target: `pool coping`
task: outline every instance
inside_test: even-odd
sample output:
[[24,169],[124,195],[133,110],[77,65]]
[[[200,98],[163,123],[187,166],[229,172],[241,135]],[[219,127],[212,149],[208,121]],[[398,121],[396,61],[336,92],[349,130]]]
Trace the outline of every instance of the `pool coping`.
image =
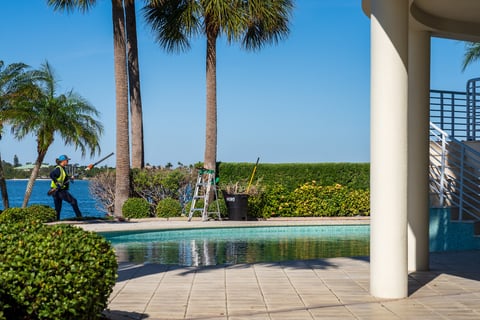
[[190,222],[186,217],[168,218],[131,219],[127,221],[109,221],[101,220],[79,221],[64,221],[56,223],[67,223],[75,225],[87,231],[99,232],[122,231],[135,231],[177,229],[204,228],[246,227],[287,226],[324,225],[363,225],[370,224],[370,217],[359,216],[357,217],[312,217],[298,218],[294,217],[282,218],[272,218],[264,220],[252,220],[242,221],[222,220],[220,221],[216,220],[202,221],[201,218],[193,218]]

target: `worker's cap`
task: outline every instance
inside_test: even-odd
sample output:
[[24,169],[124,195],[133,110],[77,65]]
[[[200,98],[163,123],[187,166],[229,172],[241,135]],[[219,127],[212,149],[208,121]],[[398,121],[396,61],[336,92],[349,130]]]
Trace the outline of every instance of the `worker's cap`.
[[60,155],[58,158],[59,161],[72,160],[66,155]]

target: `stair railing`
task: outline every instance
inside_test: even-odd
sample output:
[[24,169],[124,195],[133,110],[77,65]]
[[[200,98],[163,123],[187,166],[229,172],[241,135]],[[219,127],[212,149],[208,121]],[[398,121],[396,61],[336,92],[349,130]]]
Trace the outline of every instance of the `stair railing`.
[[434,123],[430,122],[430,191],[434,199],[438,201],[437,205],[441,207],[458,207],[459,213],[459,221],[467,218],[480,220],[480,214],[477,212],[480,207],[480,187],[479,183],[480,163],[480,152],[451,136]]

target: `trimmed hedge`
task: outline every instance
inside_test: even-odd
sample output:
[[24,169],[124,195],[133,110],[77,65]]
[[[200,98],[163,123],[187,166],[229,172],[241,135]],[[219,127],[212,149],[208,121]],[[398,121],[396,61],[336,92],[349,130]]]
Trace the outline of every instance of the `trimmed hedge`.
[[[260,180],[262,185],[267,186],[272,186],[279,183],[283,185],[287,191],[292,191],[296,188],[308,182],[313,181],[325,186],[339,184],[352,189],[358,189],[365,190],[369,189],[370,167],[370,163],[294,163],[278,164],[258,163],[254,179],[254,181]],[[221,163],[218,164],[218,171],[220,179],[219,185],[221,186],[229,183],[241,181],[248,182],[253,171],[255,163]]]
[[115,254],[109,242],[99,235],[68,225],[55,225],[49,226],[38,223],[23,222],[0,224],[0,305],[0,319],[102,319],[101,313],[106,307],[116,279],[117,264]]

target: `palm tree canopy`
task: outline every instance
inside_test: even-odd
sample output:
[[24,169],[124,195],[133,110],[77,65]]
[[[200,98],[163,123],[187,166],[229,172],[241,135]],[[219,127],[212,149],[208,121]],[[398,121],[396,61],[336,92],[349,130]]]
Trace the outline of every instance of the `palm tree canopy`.
[[468,42],[466,45],[466,51],[464,55],[464,58],[462,66],[462,71],[464,71],[468,65],[480,59],[480,43],[472,42]]
[[98,150],[100,154],[99,138],[103,131],[103,125],[94,119],[99,115],[97,110],[83,98],[72,90],[64,94],[57,95],[57,85],[54,73],[47,61],[41,68],[30,73],[32,81],[29,85],[24,86],[22,99],[15,100],[13,104],[4,108],[0,114],[0,122],[4,121],[11,125],[12,134],[19,140],[29,134],[34,133],[37,139],[37,152],[46,152],[49,146],[53,143],[55,134],[59,134],[66,144],[81,150],[82,157],[86,155],[88,148],[92,157]]
[[5,66],[4,62],[0,60],[0,108],[2,108],[11,102],[15,97],[19,96],[19,92],[22,88],[22,86],[27,78],[25,75],[25,73],[29,66],[25,64],[21,63],[15,63]]
[[[29,78],[26,74],[26,70],[30,67],[28,65],[21,63],[15,63],[5,66],[4,62],[0,60],[0,110],[3,112],[4,109],[14,104],[14,100],[16,100],[24,96],[21,90],[24,90],[25,84]],[[0,138],[3,131],[3,124],[0,120]]]
[[290,31],[288,26],[292,12],[294,8],[293,0],[245,0],[244,4],[246,7],[246,12],[247,26],[243,35],[242,44],[243,47],[249,50],[259,50],[266,44],[275,44],[281,40],[285,39],[288,35]]
[[243,47],[248,50],[257,50],[266,44],[275,43],[287,36],[289,32],[288,22],[293,8],[293,0],[166,0],[152,0],[143,9],[145,18],[150,24],[158,43],[168,52],[184,51],[190,48],[189,40],[194,36],[201,35],[225,35],[229,43],[240,40]]
[[78,9],[82,12],[86,12],[90,10],[97,2],[97,0],[47,0],[47,5],[51,7],[56,11],[63,11],[72,12],[76,9]]

